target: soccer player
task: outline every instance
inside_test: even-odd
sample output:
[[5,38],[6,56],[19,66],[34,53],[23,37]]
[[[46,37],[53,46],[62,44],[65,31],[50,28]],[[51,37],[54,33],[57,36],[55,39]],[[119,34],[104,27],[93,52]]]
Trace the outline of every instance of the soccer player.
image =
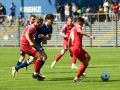
[[[34,62],[35,59],[32,58],[37,58],[37,60],[41,61],[41,56],[42,56],[35,48],[35,46],[38,50],[39,48],[39,47],[35,42],[33,38],[37,28],[41,26],[43,23],[43,19],[41,18],[36,18],[34,23],[30,25],[26,28],[25,29],[23,33],[21,38],[20,49],[21,50],[30,56],[34,56],[29,58],[31,59],[25,61],[25,62],[15,67],[12,67],[12,75],[15,76],[16,71],[17,71],[21,68],[25,67],[29,65],[33,62]],[[37,79],[40,80],[44,80],[44,78],[39,75],[36,75]]]
[[[41,75],[41,77],[45,77],[44,76],[40,74],[40,70],[44,64],[47,59],[47,55],[44,50],[41,44],[41,41],[42,43],[43,39],[48,40],[50,40],[52,36],[52,30],[53,30],[52,26],[54,19],[54,15],[52,14],[47,14],[45,17],[45,23],[41,26],[43,27],[38,28],[38,29],[34,36],[34,39],[37,44],[40,48],[40,50],[39,51],[42,56],[42,60],[41,61],[37,60],[36,61],[35,63],[34,61],[34,72],[32,76],[33,78],[37,78],[35,77],[36,75],[37,74]],[[49,36],[46,36],[47,35]],[[38,68],[40,69],[37,69]]]
[[[52,62],[51,66],[52,70],[55,66],[56,62],[58,62],[63,55],[65,54],[68,49],[68,38],[70,34],[71,29],[74,27],[73,20],[73,18],[70,14],[67,19],[68,21],[62,28],[62,29],[60,33],[61,37],[62,35],[64,39],[63,40],[63,44],[62,48],[61,53],[58,54],[53,62]],[[70,68],[74,69],[72,68],[77,68],[75,62],[76,64],[76,58],[74,55],[72,58],[72,67]]]
[[[17,66],[21,64],[21,62],[22,64],[25,58],[25,51],[24,53],[21,49],[20,51],[20,57],[16,65]],[[25,27],[26,27],[34,23],[36,16],[35,15],[31,15],[29,19],[29,21],[26,25]],[[24,68],[27,70],[27,67]],[[15,72],[18,73],[18,72],[19,71]]]
[[83,62],[82,63],[79,69],[75,78],[74,77],[74,82],[79,82],[80,81],[79,77],[80,79],[80,75],[81,77],[83,73],[86,69],[88,65],[88,63],[90,60],[90,55],[83,49],[82,48],[82,39],[83,35],[88,37],[92,39],[96,39],[94,38],[96,37],[88,35],[87,33],[82,30],[83,25],[84,21],[85,20],[81,17],[78,17],[76,20],[76,24],[73,28],[70,33],[69,41],[69,45],[67,46],[71,49],[69,49],[71,57],[73,55],[75,55],[79,60],[79,61]]

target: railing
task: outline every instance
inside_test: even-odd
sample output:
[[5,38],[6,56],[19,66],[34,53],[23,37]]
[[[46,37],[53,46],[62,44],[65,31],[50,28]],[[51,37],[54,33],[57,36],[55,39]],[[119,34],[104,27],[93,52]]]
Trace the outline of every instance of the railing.
[[[83,37],[83,47],[119,47],[120,45],[120,22],[119,22],[115,20],[111,20],[110,22],[108,17],[108,22],[104,22],[105,20],[105,15],[104,13],[100,13],[94,14],[94,13],[92,14],[85,14],[87,15],[89,20],[88,25],[87,24],[83,26],[83,30],[89,34],[92,35],[93,35],[97,38],[94,40],[92,40],[86,37]],[[10,46],[10,45],[13,46],[19,46],[19,35],[20,37],[24,29],[24,27],[22,27],[22,28],[16,25],[11,26],[11,27],[3,27],[1,24],[0,26],[0,46],[7,46],[5,45]],[[66,22],[60,22],[56,21],[58,22],[54,22],[53,27],[53,32],[52,39],[47,41],[47,42],[48,43],[44,42],[43,46],[56,46],[54,47],[62,46],[63,37],[59,34],[62,27],[65,23]],[[92,16],[96,15],[97,19],[97,20]],[[9,30],[10,31],[5,31],[8,30],[8,29],[9,28]],[[114,17],[114,14],[110,14],[113,15]],[[113,19],[116,19],[116,15],[115,18]],[[38,16],[40,16],[39,14]],[[101,16],[102,15],[104,16]],[[4,29],[1,29],[2,28]]]

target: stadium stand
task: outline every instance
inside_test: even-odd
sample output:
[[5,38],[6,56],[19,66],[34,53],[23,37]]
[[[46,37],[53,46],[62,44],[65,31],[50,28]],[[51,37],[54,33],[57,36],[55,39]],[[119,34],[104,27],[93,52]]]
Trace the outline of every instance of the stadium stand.
[[[85,37],[83,37],[83,45],[84,47],[88,47],[92,45],[93,46],[99,47],[104,46],[115,46],[116,44],[116,23],[114,22],[106,22],[108,23],[102,22],[94,22],[94,24],[90,24],[90,26],[84,26],[83,29],[84,30],[89,34],[91,34],[97,37],[96,38],[96,39],[91,41],[89,38]],[[20,27],[20,31],[17,30],[19,30],[18,25],[11,25],[13,26],[6,28],[8,27],[3,27],[3,29],[0,29],[0,33],[1,37],[0,38],[0,46],[19,46],[19,35],[20,37],[24,29],[24,27]],[[47,41],[47,42],[42,44],[45,46],[56,46],[54,47],[62,46],[62,43],[63,37],[59,34],[62,27],[65,23],[66,22],[54,22],[53,27],[53,32],[52,39]],[[120,38],[120,24],[119,22],[117,27],[118,31],[118,41]],[[118,44],[119,45],[120,45],[119,41]],[[5,32],[4,34],[2,33],[4,32]],[[1,33],[3,34],[3,35],[2,36]]]

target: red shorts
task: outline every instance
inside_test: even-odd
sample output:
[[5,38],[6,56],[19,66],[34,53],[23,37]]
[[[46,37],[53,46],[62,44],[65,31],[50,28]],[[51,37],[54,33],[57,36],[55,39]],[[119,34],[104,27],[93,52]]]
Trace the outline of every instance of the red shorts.
[[21,50],[30,56],[33,56],[38,52],[35,48],[30,46],[31,45],[20,45],[20,50]]
[[62,49],[66,50],[67,48],[68,50],[68,40],[65,40],[64,38],[63,43]]
[[88,54],[83,48],[82,50],[76,49],[72,49],[72,53],[81,61],[83,61],[87,59],[88,58]]

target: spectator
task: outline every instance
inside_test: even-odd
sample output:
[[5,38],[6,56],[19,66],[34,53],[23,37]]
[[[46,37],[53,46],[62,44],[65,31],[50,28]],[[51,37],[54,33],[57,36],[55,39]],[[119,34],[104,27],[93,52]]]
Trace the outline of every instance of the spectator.
[[103,7],[100,5],[99,4],[98,13],[104,13]]
[[70,5],[68,1],[65,6],[65,21],[70,14]]
[[86,14],[90,13],[91,8],[88,4],[88,6],[85,11]]
[[114,2],[113,6],[114,18],[116,20],[118,20],[118,13],[119,5],[117,1],[118,0],[115,0],[115,4]]
[[58,2],[56,6],[56,14],[57,12],[58,16],[56,16],[56,18],[58,21],[62,21],[62,15],[63,9],[61,5],[60,6],[60,2]]
[[110,0],[109,7],[109,13],[110,21],[112,21],[113,17],[113,2],[114,1]]
[[92,18],[97,21],[97,15],[98,17],[97,13],[97,9],[95,5],[91,8],[90,13],[93,13]]
[[24,19],[21,14],[19,14],[18,19],[15,21],[18,22],[20,26],[23,26],[25,22]]
[[120,21],[120,4],[119,2],[119,8],[118,13],[119,23]]
[[89,20],[87,15],[86,14],[85,12],[82,17],[82,19],[83,17],[85,21],[85,25],[89,25]]
[[77,13],[78,7],[75,3],[72,7],[73,17],[74,20],[79,16],[78,11]]
[[[4,15],[4,5],[3,7],[2,3],[0,3],[0,15]],[[0,23],[2,24],[4,20],[3,21],[4,17],[5,16],[0,16]]]
[[10,8],[12,17],[14,17],[14,21],[16,19],[15,15],[15,11],[16,7],[14,4],[14,2],[12,2]]
[[105,0],[104,4],[103,4],[105,16],[105,22],[109,21],[108,20],[108,12],[109,4],[108,0]]
[[10,13],[8,13],[7,17],[4,23],[4,26],[6,26],[6,23],[9,23],[9,28],[11,26],[12,22],[12,17]]

